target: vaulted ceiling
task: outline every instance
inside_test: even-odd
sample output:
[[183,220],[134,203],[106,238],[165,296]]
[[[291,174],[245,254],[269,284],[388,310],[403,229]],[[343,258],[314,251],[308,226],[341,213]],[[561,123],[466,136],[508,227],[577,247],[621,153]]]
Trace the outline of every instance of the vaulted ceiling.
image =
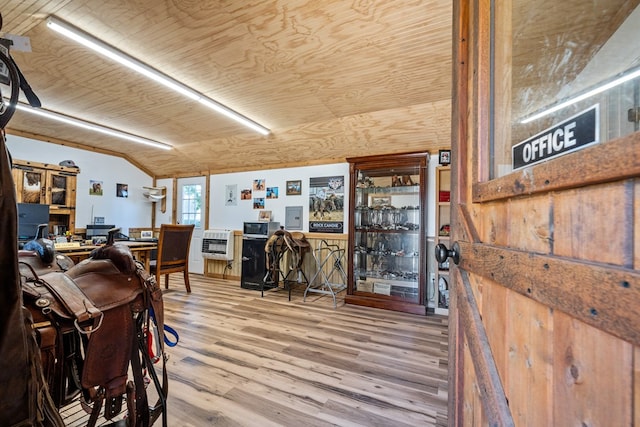
[[[173,150],[165,151],[74,128],[18,111],[7,126],[10,133],[123,156],[155,177],[165,177],[341,162],[347,157],[444,148],[450,146],[452,19],[451,0],[275,0],[271,1],[225,0],[209,1],[187,0],[34,0],[28,1],[0,1],[0,11],[4,19],[2,33],[29,37],[32,52],[12,51],[12,56],[47,109],[173,145]],[[272,130],[268,136],[262,136],[110,61],[48,29],[46,19],[53,14],[190,87],[226,105]]]

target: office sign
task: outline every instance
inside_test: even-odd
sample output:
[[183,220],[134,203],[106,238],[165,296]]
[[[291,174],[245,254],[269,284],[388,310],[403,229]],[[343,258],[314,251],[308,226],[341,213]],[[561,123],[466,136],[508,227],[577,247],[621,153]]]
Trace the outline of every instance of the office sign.
[[513,170],[517,170],[585,147],[598,142],[599,138],[599,105],[597,104],[588,109],[525,140],[512,147]]

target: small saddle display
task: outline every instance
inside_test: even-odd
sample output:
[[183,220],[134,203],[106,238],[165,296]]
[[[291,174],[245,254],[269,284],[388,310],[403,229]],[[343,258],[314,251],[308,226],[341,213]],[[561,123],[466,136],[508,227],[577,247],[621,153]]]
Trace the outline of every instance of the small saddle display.
[[[277,286],[281,280],[289,291],[289,300],[291,300],[291,288],[290,284],[294,282],[303,282],[309,284],[302,268],[305,254],[310,250],[311,246],[303,233],[299,232],[290,232],[283,229],[277,230],[267,241],[265,245],[265,251],[267,270],[268,270],[262,283]],[[264,296],[264,285],[262,288]]]

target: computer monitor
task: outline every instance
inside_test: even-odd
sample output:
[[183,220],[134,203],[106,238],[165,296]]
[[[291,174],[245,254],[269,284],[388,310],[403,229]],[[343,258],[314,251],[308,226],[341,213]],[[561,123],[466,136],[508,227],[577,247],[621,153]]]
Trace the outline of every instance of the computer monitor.
[[41,224],[49,224],[49,205],[30,203],[17,203],[18,225],[18,240],[23,242],[31,240],[35,238],[38,227]]
[[86,226],[86,239],[90,239],[98,237],[102,237],[106,238],[110,229],[115,228],[115,225],[93,224]]

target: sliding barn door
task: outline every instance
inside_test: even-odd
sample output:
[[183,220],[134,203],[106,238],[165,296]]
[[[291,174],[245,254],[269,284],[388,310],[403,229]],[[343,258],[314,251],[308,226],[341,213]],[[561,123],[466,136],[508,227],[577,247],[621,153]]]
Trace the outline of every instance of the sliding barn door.
[[461,0],[454,2],[454,64],[452,237],[448,255],[458,259],[452,269],[453,285],[450,318],[450,425],[591,426],[640,426],[640,160],[638,51],[640,20],[637,1],[614,0],[598,1]]

